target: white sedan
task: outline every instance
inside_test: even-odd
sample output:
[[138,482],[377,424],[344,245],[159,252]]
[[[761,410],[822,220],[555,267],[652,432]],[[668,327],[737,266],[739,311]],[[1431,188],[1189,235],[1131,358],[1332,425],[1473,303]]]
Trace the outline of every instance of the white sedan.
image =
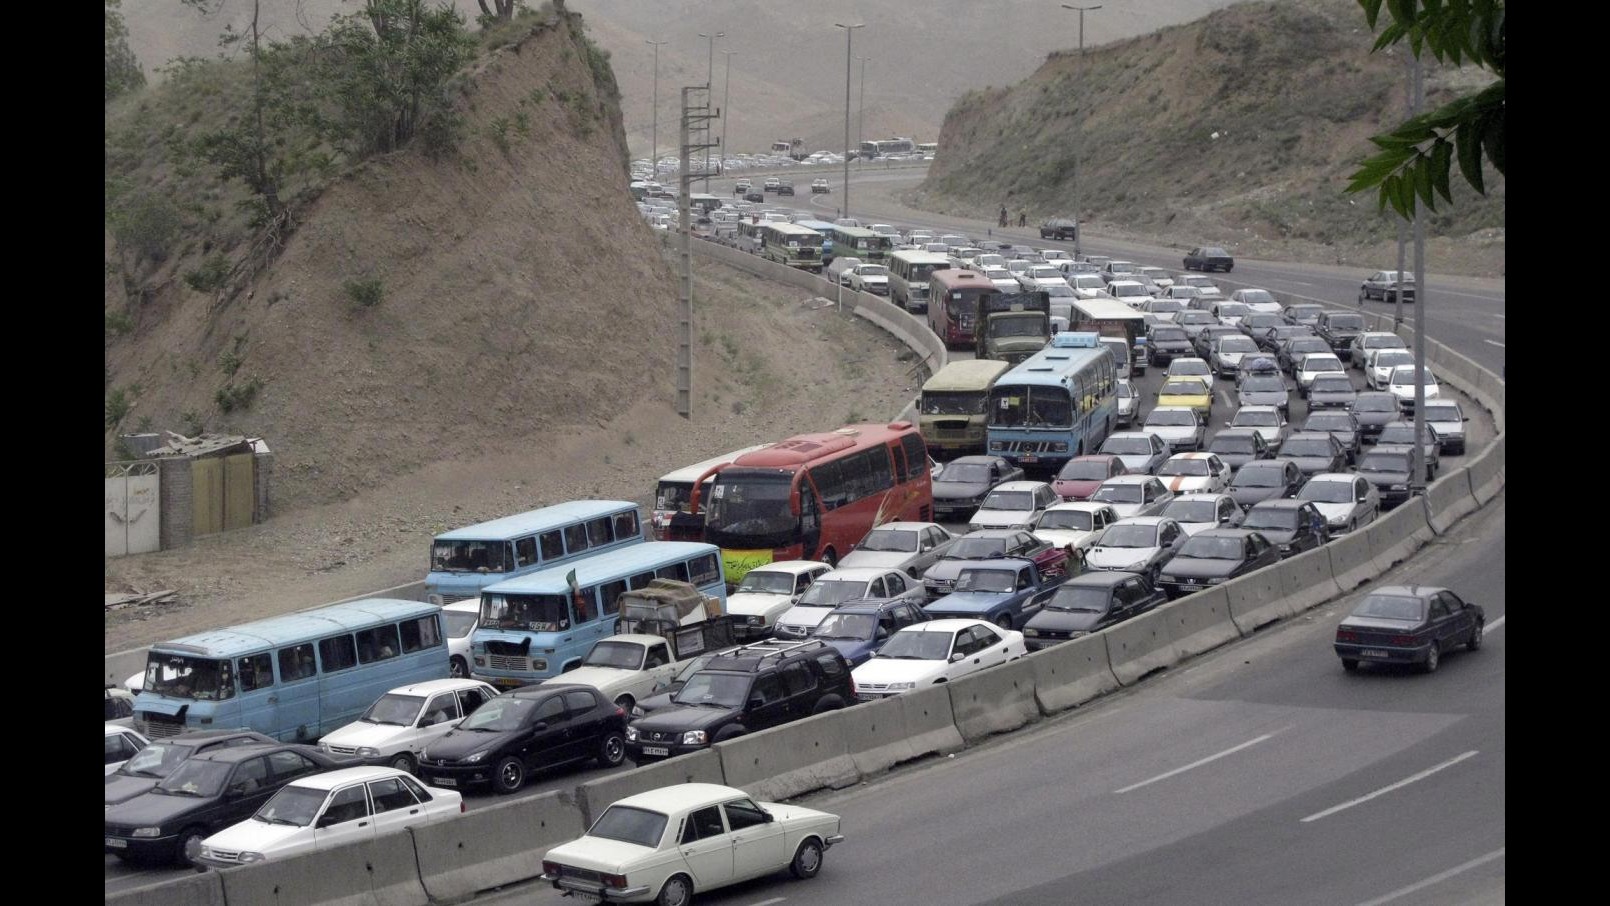
[[791,560],[774,562],[747,572],[735,591],[728,595],[726,612],[735,618],[734,630],[741,638],[769,633],[780,617],[791,609],[815,580],[831,569],[827,564],[816,561]]
[[418,755],[431,743],[443,736],[463,718],[500,693],[485,681],[469,679],[444,679],[427,681],[393,689],[381,696],[356,720],[324,736],[318,744],[322,750],[339,758],[357,758],[373,764],[385,764],[396,770],[411,772],[416,768]]
[[888,283],[889,271],[886,266],[875,264],[862,264],[848,271],[843,281],[851,289],[860,292],[865,292],[881,295],[887,295],[889,291]]
[[148,738],[131,728],[108,722],[105,726],[105,774],[108,778],[131,757],[149,744]]
[[[1415,399],[1416,368],[1413,364],[1394,367],[1386,387],[1399,401],[1401,407],[1406,410],[1412,410]],[[1440,393],[1439,385],[1435,375],[1428,369],[1423,370],[1424,398],[1429,400],[1438,398]]]
[[754,801],[741,789],[706,783],[681,783],[628,797],[611,804],[583,836],[550,849],[543,857],[541,878],[566,893],[577,892],[609,902],[653,902],[667,906],[687,906],[694,894],[771,874],[786,868],[797,878],[808,879],[819,873],[826,849],[844,840],[837,815],[793,805]]
[[846,285],[849,272],[864,263],[861,258],[850,256],[837,256],[826,266],[826,276],[841,285]]
[[383,767],[352,767],[304,777],[281,788],[250,817],[202,840],[199,862],[210,867],[223,868],[289,857],[453,818],[465,811],[461,793],[426,786],[405,772]]
[[859,701],[871,701],[947,682],[1024,656],[1027,652],[1023,634],[979,619],[954,618],[935,620],[909,625],[895,632],[873,657],[851,672]]
[[1088,549],[1107,526],[1119,518],[1112,505],[1085,501],[1075,501],[1055,504],[1045,510],[1030,531],[1037,538],[1050,542],[1053,546],[1064,549],[1070,546],[1081,550]]
[[1300,364],[1294,371],[1300,394],[1305,397],[1315,378],[1322,373],[1334,373],[1346,376],[1345,366],[1336,354],[1315,352],[1304,356]]
[[1186,452],[1173,455],[1158,468],[1155,474],[1169,490],[1177,494],[1204,492],[1211,493],[1222,492],[1229,483],[1231,471],[1216,454],[1209,452]]

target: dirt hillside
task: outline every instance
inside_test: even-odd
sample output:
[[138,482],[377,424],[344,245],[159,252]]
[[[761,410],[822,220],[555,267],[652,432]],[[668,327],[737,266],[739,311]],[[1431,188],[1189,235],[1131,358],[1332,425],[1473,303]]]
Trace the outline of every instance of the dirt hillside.
[[[1404,118],[1406,72],[1402,52],[1370,54],[1373,39],[1354,0],[1285,0],[1232,5],[1192,23],[1087,50],[1082,89],[1077,52],[1055,53],[1031,76],[1008,88],[972,92],[950,109],[940,138],[942,153],[912,201],[922,207],[980,217],[1004,204],[1036,218],[1072,213],[1075,125],[1084,116],[1079,199],[1082,218],[1100,232],[1130,232],[1177,244],[1219,244],[1251,258],[1292,250],[1306,260],[1386,261],[1395,255],[1396,220],[1377,213],[1374,195],[1344,196],[1348,176],[1373,148],[1366,139]],[[1457,272],[1496,277],[1503,269],[1504,188],[1503,179],[1489,170],[1485,199],[1454,178],[1455,203],[1427,220],[1433,256]],[[1434,69],[1427,60],[1427,109],[1490,79],[1478,70]]]

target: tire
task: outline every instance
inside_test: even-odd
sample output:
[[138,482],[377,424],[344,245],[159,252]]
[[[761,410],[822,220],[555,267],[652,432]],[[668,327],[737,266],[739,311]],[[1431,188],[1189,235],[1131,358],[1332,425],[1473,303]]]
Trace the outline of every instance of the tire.
[[1440,644],[1434,640],[1428,652],[1426,659],[1421,666],[1421,671],[1428,674],[1436,672],[1440,664]]
[[635,705],[635,699],[629,694],[623,694],[614,700],[614,704],[621,708],[630,716],[632,709]]
[[717,732],[713,742],[721,742],[736,738],[740,736],[745,735],[745,731],[739,727],[730,725]]
[[1355,659],[1343,658],[1341,662],[1345,672],[1356,672],[1359,666],[1359,661]]
[[406,752],[402,752],[393,757],[387,765],[391,768],[411,774],[414,774],[416,770],[416,763],[414,758],[411,753]]
[[821,561],[832,568],[836,568],[838,563],[838,559],[833,548],[829,547],[822,552]]
[[820,843],[816,838],[812,837],[801,842],[789,866],[791,873],[797,878],[803,880],[815,877],[820,871],[823,859],[823,851]]
[[463,657],[459,656],[453,656],[450,660],[450,677],[456,679],[462,679],[470,677],[467,665]]
[[509,756],[502,759],[497,763],[492,778],[492,784],[496,792],[500,794],[511,794],[517,791],[524,785],[526,777],[526,771],[524,763],[518,758],[513,756]]
[[191,826],[186,828],[179,834],[175,844],[174,860],[180,867],[197,865],[196,860],[199,856],[202,841],[209,835],[202,826]]
[[1358,304],[1363,305],[1368,302],[1368,297],[1366,293],[1361,290],[1358,297]]
[[1474,626],[1472,633],[1470,637],[1465,644],[1467,651],[1474,652],[1479,650],[1482,647],[1484,623],[1479,620]]
[[608,731],[600,742],[598,757],[599,764],[604,767],[618,767],[625,760],[625,741],[623,733],[619,731]]
[[822,698],[812,710],[812,714],[816,715],[836,710],[840,710],[844,707],[842,702],[832,698]]
[[993,623],[1001,628],[1009,630],[1013,629],[1013,622],[1010,614],[1001,614]]
[[691,902],[693,889],[691,880],[685,875],[677,874],[668,879],[662,887],[655,900],[656,906],[688,906]]

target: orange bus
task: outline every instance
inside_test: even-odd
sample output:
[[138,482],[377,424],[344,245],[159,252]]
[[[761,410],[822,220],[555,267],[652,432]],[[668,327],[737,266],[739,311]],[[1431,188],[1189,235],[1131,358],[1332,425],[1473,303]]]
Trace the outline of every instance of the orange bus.
[[[691,512],[704,512],[705,541],[721,548],[727,582],[739,582],[750,569],[775,561],[806,559],[834,564],[877,525],[892,521],[931,521],[933,502],[927,448],[916,425],[899,421],[885,424],[853,424],[828,433],[801,434],[710,469],[713,479],[707,489],[702,479],[695,484]],[[702,507],[699,495],[709,494]]]
[[983,297],[1000,294],[1001,290],[978,271],[966,269],[935,270],[930,277],[928,316],[931,328],[945,343],[948,348],[976,346],[975,329]]

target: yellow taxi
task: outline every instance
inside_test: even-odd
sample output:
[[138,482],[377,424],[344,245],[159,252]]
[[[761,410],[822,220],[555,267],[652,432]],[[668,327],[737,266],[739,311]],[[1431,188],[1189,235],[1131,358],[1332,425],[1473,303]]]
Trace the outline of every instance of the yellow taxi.
[[1167,378],[1158,393],[1157,406],[1189,407],[1196,410],[1206,418],[1211,415],[1213,393],[1207,377],[1195,375],[1180,375]]

